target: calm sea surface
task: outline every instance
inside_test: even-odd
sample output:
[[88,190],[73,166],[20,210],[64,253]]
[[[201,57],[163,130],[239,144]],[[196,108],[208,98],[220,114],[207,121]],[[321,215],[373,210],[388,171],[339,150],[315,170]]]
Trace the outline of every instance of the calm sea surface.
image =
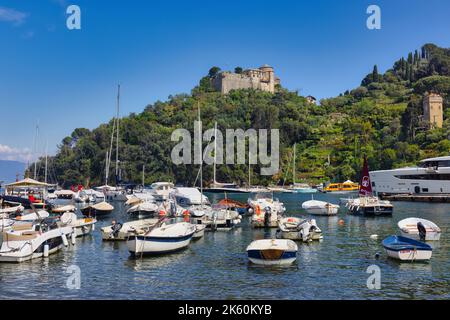
[[[380,218],[368,218],[347,215],[343,209],[337,217],[315,217],[324,235],[323,241],[309,244],[299,244],[298,258],[294,265],[287,267],[262,267],[249,264],[245,250],[250,241],[275,235],[275,229],[268,231],[251,229],[249,222],[249,217],[245,217],[241,227],[229,232],[206,233],[204,238],[191,243],[190,247],[182,252],[158,257],[146,257],[136,260],[130,258],[125,243],[102,242],[99,228],[108,225],[113,217],[125,222],[128,218],[121,203],[116,202],[113,214],[99,220],[93,235],[77,239],[77,243],[45,259],[39,259],[19,264],[0,264],[0,299],[35,299],[222,299],[450,299],[450,204],[438,204],[395,202],[394,217]],[[433,221],[441,227],[443,233],[439,242],[429,243],[434,247],[432,260],[427,263],[401,263],[387,258],[381,246],[381,241],[384,237],[398,233],[397,222],[405,217],[422,217]],[[295,194],[279,194],[278,198],[285,203],[288,215],[305,216],[300,204],[311,197],[307,195]],[[366,273],[367,267],[374,264],[381,268],[381,290],[370,290],[365,283],[370,274]],[[70,265],[77,265],[81,271],[81,289],[68,289],[66,283],[70,275],[66,271]],[[340,195],[316,194],[315,198],[338,203]],[[235,200],[247,201],[247,195],[234,195]],[[224,195],[209,194],[212,203]],[[379,240],[369,239],[371,234],[379,234]],[[338,225],[338,219],[344,219],[345,225]],[[379,258],[375,258],[376,252],[381,254]]]

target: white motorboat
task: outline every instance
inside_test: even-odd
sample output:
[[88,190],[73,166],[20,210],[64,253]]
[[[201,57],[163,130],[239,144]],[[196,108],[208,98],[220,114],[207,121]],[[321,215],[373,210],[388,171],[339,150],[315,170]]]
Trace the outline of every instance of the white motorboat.
[[140,201],[140,202],[127,209],[127,213],[131,215],[131,214],[142,215],[152,215],[158,213],[159,207],[156,203],[149,201]]
[[232,229],[241,223],[242,218],[237,211],[224,208],[211,208],[210,210],[206,211],[203,217],[197,219],[198,224],[200,222],[206,226],[207,230],[214,231],[228,231]]
[[159,220],[157,219],[142,219],[140,220],[132,221],[124,223],[123,224],[119,223],[101,228],[102,239],[104,240],[117,241],[126,240],[130,234],[139,234],[143,233],[147,230],[155,225]]
[[297,244],[294,241],[286,239],[264,239],[262,240],[256,240],[251,243],[246,249],[248,258],[251,262],[255,264],[268,265],[283,265],[292,264],[296,260],[298,248]]
[[316,240],[320,240],[323,239],[322,230],[318,227],[315,219],[307,220],[309,219],[302,219],[295,217],[289,217],[283,218],[279,221],[279,228],[277,231],[277,237],[282,239],[299,240],[305,242]]
[[32,222],[40,219],[44,219],[49,217],[50,215],[47,211],[41,210],[40,211],[28,213],[23,213],[22,215],[18,215],[13,218],[13,220],[27,222]]
[[195,240],[202,238],[204,235],[206,227],[206,225],[202,224],[195,224],[195,232],[192,238]]
[[[437,225],[431,221],[425,219],[417,218],[411,217],[413,218],[407,218],[402,220],[398,222],[398,226],[401,231],[401,234],[406,237],[418,240],[432,241],[436,241],[440,240],[441,233],[441,229]],[[420,227],[422,231],[422,240],[420,233]],[[419,226],[422,225],[422,228]]]
[[61,214],[67,212],[74,212],[76,211],[76,207],[73,205],[63,205],[61,206],[57,206],[51,207],[51,212],[55,214]]
[[76,194],[74,191],[70,190],[58,190],[53,193],[57,196],[58,199],[71,200],[75,198]]
[[416,240],[401,236],[395,236],[395,235],[387,238],[382,241],[382,244],[388,256],[395,259],[403,261],[423,261],[430,260],[432,255],[432,247],[425,243]]
[[21,262],[40,257],[45,257],[56,252],[64,245],[68,245],[68,241],[67,238],[71,236],[73,232],[73,228],[68,226],[63,227],[59,227],[56,223],[48,224],[44,221],[40,222],[41,223],[28,225],[15,226],[10,230],[2,233],[2,242],[0,248],[0,262]]
[[310,200],[302,203],[302,208],[305,210],[310,214],[313,215],[321,215],[328,216],[337,215],[339,209],[339,205],[333,204],[328,202],[316,200]]
[[3,218],[1,219],[0,220],[0,232],[3,232],[11,229],[11,228],[15,223],[16,221],[9,219]]
[[253,198],[249,198],[247,202],[250,207],[248,211],[252,214],[256,213],[257,207],[259,207],[261,211],[262,210],[268,207],[270,208],[272,212],[276,212],[278,214],[283,214],[286,210],[286,209],[283,203],[278,200],[273,198],[273,193],[264,192],[260,192],[260,193],[255,194]]
[[174,184],[170,182],[156,182],[150,185],[154,197],[159,201],[161,201],[168,200],[171,192],[172,192],[174,188]]
[[95,223],[98,221],[94,218],[78,218],[76,214],[72,212],[65,212],[60,218],[60,220],[62,224],[67,226],[71,226],[74,230],[76,237],[79,237],[90,234],[91,232],[95,230]]
[[0,217],[5,217],[10,214],[16,213],[17,214],[22,213],[24,210],[24,208],[21,204],[9,207],[1,207],[0,210]]
[[196,230],[195,225],[187,222],[172,222],[172,220],[162,220],[148,231],[142,234],[136,234],[128,236],[127,246],[130,253],[134,256],[138,256],[146,254],[160,254],[173,252],[187,247],[189,244]]
[[257,206],[256,204],[254,213],[252,214],[251,221],[251,225],[255,228],[274,228],[278,226],[278,223],[281,218],[281,213],[280,215],[278,211],[274,210],[269,206],[266,207],[262,209],[258,204]]

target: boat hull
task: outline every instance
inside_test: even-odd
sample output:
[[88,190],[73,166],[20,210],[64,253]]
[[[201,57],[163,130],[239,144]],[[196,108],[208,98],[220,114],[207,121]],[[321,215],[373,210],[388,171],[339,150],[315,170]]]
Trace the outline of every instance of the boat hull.
[[426,250],[416,250],[412,249],[398,250],[400,251],[390,249],[385,247],[385,251],[388,256],[395,259],[403,261],[425,261],[430,260],[432,255],[432,251]]
[[186,248],[189,244],[193,236],[193,233],[178,237],[165,237],[143,236],[130,236],[127,241],[127,246],[129,251],[133,256],[140,255],[153,255],[164,254],[174,252]]
[[287,265],[291,264],[296,260],[297,256],[297,252],[293,251],[274,249],[262,249],[260,250],[248,250],[247,252],[249,261],[255,264],[262,265]]
[[353,207],[349,208],[349,212],[352,214],[356,215],[377,216],[391,216],[393,213],[393,207],[391,206],[370,206],[368,207]]

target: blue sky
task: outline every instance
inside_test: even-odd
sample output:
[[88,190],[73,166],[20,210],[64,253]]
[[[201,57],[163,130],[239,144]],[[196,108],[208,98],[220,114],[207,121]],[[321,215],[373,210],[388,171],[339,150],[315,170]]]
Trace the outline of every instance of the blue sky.
[[[266,63],[273,66],[283,85],[304,95],[310,94],[319,98],[335,96],[358,85],[375,63],[383,73],[395,60],[429,41],[445,47],[450,45],[450,1],[442,0],[350,1],[263,1],[214,1],[74,0],[6,1],[0,0],[0,118],[0,159],[27,159],[32,156],[35,127],[38,120],[41,125],[37,151],[43,154],[47,140],[49,152],[54,153],[59,142],[77,127],[94,128],[110,119],[114,114],[116,87],[120,81],[122,88],[122,115],[142,111],[147,104],[166,99],[169,94],[188,93],[212,65],[231,70],[236,66],[257,67]],[[81,30],[68,30],[66,26],[66,7],[75,3],[81,7]],[[371,3],[381,7],[381,30],[366,29],[366,9]]]

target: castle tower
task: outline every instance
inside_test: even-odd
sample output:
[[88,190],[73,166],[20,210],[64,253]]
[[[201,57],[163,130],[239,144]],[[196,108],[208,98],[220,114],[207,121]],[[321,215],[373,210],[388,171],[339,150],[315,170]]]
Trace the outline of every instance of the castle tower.
[[443,122],[443,98],[439,94],[433,93],[428,93],[424,96],[423,103],[423,108],[424,120],[429,124],[430,128],[442,128]]
[[259,68],[260,69],[262,73],[262,77],[261,81],[267,83],[266,90],[273,93],[275,90],[275,78],[274,71],[273,67],[270,66],[266,64]]

